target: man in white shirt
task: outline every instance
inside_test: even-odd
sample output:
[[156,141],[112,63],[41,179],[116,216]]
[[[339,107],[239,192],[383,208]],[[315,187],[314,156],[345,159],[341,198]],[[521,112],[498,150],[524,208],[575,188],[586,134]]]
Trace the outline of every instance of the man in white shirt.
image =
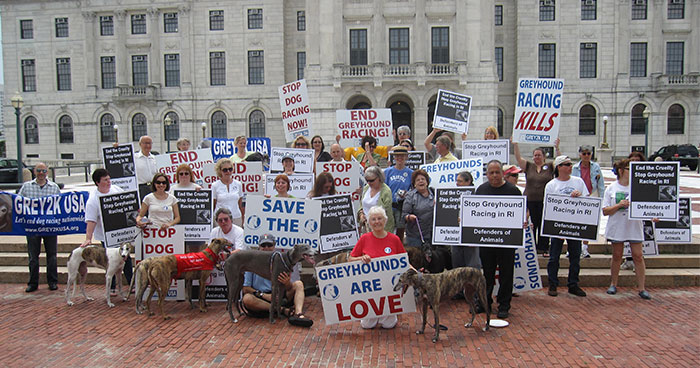
[[210,241],[217,238],[226,238],[234,247],[234,251],[248,249],[244,242],[244,230],[232,222],[232,213],[228,208],[222,207],[215,212],[215,218],[218,225],[219,226],[212,229],[210,237]]
[[150,183],[153,177],[157,173],[155,156],[151,154],[153,139],[149,136],[145,135],[140,137],[139,141],[140,151],[134,154],[134,158],[136,174],[139,187],[139,194],[142,200],[145,196],[145,195],[151,192],[150,187]]

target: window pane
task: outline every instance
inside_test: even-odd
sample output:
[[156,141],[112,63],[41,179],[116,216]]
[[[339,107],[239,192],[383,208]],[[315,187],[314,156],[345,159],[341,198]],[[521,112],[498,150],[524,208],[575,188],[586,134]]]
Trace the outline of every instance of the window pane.
[[431,31],[432,31],[431,39],[432,51],[432,64],[449,64],[449,27],[433,27]]
[[251,112],[249,116],[249,128],[250,132],[249,137],[265,137],[265,117],[263,112],[259,110],[254,110],[256,111]]
[[249,84],[264,84],[264,54],[262,50],[258,51],[248,51],[248,76]]
[[56,37],[59,38],[65,37],[69,37],[69,27],[68,18],[56,18],[55,21],[55,27]]
[[167,33],[177,33],[178,31],[178,13],[164,13],[164,32]]
[[111,114],[107,113],[100,118],[100,122],[101,142],[116,142],[116,134],[114,128],[114,118]]
[[210,52],[210,78],[212,86],[226,85],[226,73],[225,52]]
[[176,87],[180,86],[180,75],[179,54],[164,54],[165,62],[165,87]]
[[496,5],[495,8],[495,24],[496,26],[500,26],[503,25],[503,6],[501,5]]
[[34,58],[29,60],[22,60],[21,62],[22,74],[23,92],[32,92],[36,91],[36,75],[35,62]]
[[101,57],[101,64],[102,86],[103,89],[110,89],[115,88],[116,84],[116,70],[115,66],[114,57],[109,56],[107,57]]
[[222,10],[214,10],[209,12],[210,29],[211,31],[220,30],[224,30],[224,11]]
[[180,134],[179,133],[179,115],[175,112],[171,111],[166,114],[164,118],[163,122],[165,122],[165,117],[170,117],[171,121],[170,125],[166,125],[163,123],[165,134],[165,140],[175,140],[179,139]]
[[541,78],[554,78],[556,73],[556,44],[539,44],[538,63],[538,76]]
[[146,55],[133,55],[132,58],[132,76],[133,86],[137,86],[144,87],[148,85],[148,64]]
[[306,53],[304,52],[297,52],[297,80],[304,79],[304,70],[306,63]]
[[132,119],[132,140],[135,141],[139,140],[141,136],[147,135],[147,121],[145,115],[141,113],[136,113]]
[[21,39],[33,39],[33,21],[31,20],[20,20],[20,31]]
[[113,21],[113,16],[101,16],[100,19],[100,25],[101,35],[104,36],[109,36],[114,34]]
[[73,132],[73,122],[71,117],[67,115],[63,115],[59,120],[59,139],[60,143],[74,143]]
[[298,11],[297,14],[297,30],[300,31],[305,31],[306,29],[306,22],[305,11]]
[[146,34],[146,18],[145,14],[133,14],[135,15],[131,15],[131,33],[134,34]]
[[248,9],[248,29],[262,29],[263,27],[263,9]]
[[25,119],[24,127],[25,129],[25,144],[38,144],[39,140],[38,123],[36,117],[30,116]]
[[684,19],[684,13],[685,1],[683,0],[668,0],[668,19]]
[[596,111],[594,107],[590,105],[585,105],[580,108],[579,114],[579,135],[596,135]]
[[220,111],[217,111],[212,114],[211,120],[212,138],[227,138],[227,118],[224,112]]
[[367,29],[354,29],[350,31],[350,65],[367,65]]
[[56,58],[57,76],[57,86],[59,91],[64,91],[71,90],[71,77],[70,58]]
[[596,78],[597,58],[597,43],[581,43],[580,48],[580,78]]
[[596,11],[597,1],[595,0],[581,0],[581,20],[595,20],[597,16],[596,15]]
[[632,20],[643,20],[647,19],[647,0],[632,0],[632,11],[631,16]]
[[555,0],[540,0],[539,13],[539,21],[555,21]]
[[666,74],[673,75],[683,75],[684,48],[684,42],[667,42],[666,65]]
[[499,108],[498,110],[497,117],[497,129],[500,137],[504,137],[504,114],[503,110]]
[[638,104],[633,107],[631,114],[631,134],[645,134],[645,126],[647,121],[648,120],[644,118],[643,113],[646,107],[644,104]]
[[503,47],[496,47],[495,50],[495,59],[499,81],[503,81]]
[[389,54],[390,64],[409,64],[409,28],[394,28],[390,29],[389,38]]
[[630,50],[630,77],[646,77],[647,73],[647,43],[631,43]]
[[678,104],[674,104],[669,107],[668,111],[667,122],[667,134],[684,134],[684,129],[685,115],[684,108]]

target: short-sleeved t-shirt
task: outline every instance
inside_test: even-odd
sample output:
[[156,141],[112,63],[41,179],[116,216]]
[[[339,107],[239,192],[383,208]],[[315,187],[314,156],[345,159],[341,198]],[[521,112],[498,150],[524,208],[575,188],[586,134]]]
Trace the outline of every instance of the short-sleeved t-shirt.
[[351,256],[355,257],[359,257],[365,254],[369,255],[372,258],[394,255],[404,253],[406,252],[400,239],[394,234],[388,232],[386,237],[379,239],[371,232],[361,235],[360,239],[351,252]]
[[[609,241],[620,242],[627,241],[642,242],[644,238],[643,227],[643,220],[630,220],[627,213],[628,209],[620,209],[608,217],[608,221],[606,227],[605,236]],[[615,205],[624,199],[629,199],[630,186],[622,186],[616,181],[608,186],[604,192],[602,204],[603,208]]]
[[560,180],[557,178],[552,179],[545,187],[545,194],[570,195],[573,191],[578,190],[582,196],[587,196],[590,194],[586,186],[585,182],[579,177],[571,176],[568,180],[564,181]]
[[241,183],[234,179],[231,184],[227,185],[218,180],[212,184],[211,188],[213,197],[216,201],[216,207],[214,210],[214,214],[220,208],[224,207],[230,210],[232,214],[232,218],[235,219],[242,217],[240,209],[238,205],[238,201],[242,196],[243,192]]
[[155,197],[154,193],[150,193],[143,199],[143,203],[149,206],[148,213],[148,217],[151,223],[156,226],[159,227],[170,222],[174,219],[173,207],[177,204],[177,200],[173,195],[168,193],[168,195],[165,200],[160,200]]
[[537,172],[537,166],[532,162],[528,161],[525,168],[526,184],[524,193],[527,197],[528,201],[544,201],[544,189],[547,183],[553,179],[553,164],[550,162],[545,162],[540,171],[541,172]]
[[96,223],[93,233],[93,239],[97,241],[105,241],[104,229],[103,228],[101,216],[101,211],[99,197],[124,192],[121,188],[115,185],[112,185],[107,193],[101,193],[96,187],[90,194],[86,203],[85,218],[85,222],[91,221]]
[[392,192],[392,202],[395,203],[402,199],[397,197],[397,193],[399,190],[403,190],[407,192],[410,188],[411,184],[411,178],[413,171],[412,169],[406,167],[400,170],[393,166],[384,170],[384,172],[386,179],[385,183],[388,185]]

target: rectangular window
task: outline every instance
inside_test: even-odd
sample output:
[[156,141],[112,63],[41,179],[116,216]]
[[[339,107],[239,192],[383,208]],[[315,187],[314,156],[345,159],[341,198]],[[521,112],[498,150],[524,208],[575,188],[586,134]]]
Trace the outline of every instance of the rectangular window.
[[68,18],[64,17],[65,18],[55,18],[55,36],[58,38],[69,37],[69,25]]
[[146,19],[146,15],[144,14],[134,14],[132,15],[131,16],[131,33],[134,34],[146,34],[147,32]]
[[630,48],[630,77],[646,77],[647,73],[647,43],[631,43]]
[[115,58],[112,56],[108,56],[104,57],[101,57],[101,69],[102,89],[112,89],[116,87],[116,73]]
[[164,54],[165,80],[165,87],[176,87],[180,86],[180,73],[179,54]]
[[580,43],[580,78],[596,78],[597,68],[597,43]]
[[144,87],[148,85],[148,62],[147,55],[132,55],[132,82],[134,87]]
[[495,60],[497,68],[498,79],[499,81],[503,81],[503,47],[496,47],[495,50]]
[[547,43],[549,44],[539,44],[538,59],[538,74],[539,78],[555,78],[556,72],[556,44]]
[[100,16],[100,28],[101,36],[109,36],[114,35],[114,29],[113,16]]
[[305,11],[298,11],[297,14],[297,30],[300,31],[305,31],[306,29],[306,22]]
[[57,82],[57,89],[60,91],[67,91],[71,90],[71,73],[70,58],[56,58]]
[[501,5],[495,5],[495,26],[502,26],[503,24],[503,6]]
[[225,52],[210,52],[210,82],[212,86],[221,86],[226,85],[226,73]]
[[668,0],[668,19],[684,19],[685,0]]
[[350,65],[367,65],[367,29],[351,29],[350,32]]
[[555,21],[555,0],[540,0],[539,11],[539,21]]
[[647,0],[632,0],[631,17],[632,20],[643,20],[647,19]]
[[389,64],[410,64],[409,51],[409,28],[393,28],[389,30]]
[[306,53],[304,52],[297,52],[297,79],[300,80],[304,78],[304,71],[306,63]]
[[224,11],[222,10],[213,10],[209,12],[209,15],[210,31],[213,31],[224,30]]
[[682,75],[684,71],[684,42],[667,42],[666,53],[666,74],[671,75]]
[[35,59],[28,59],[26,60],[21,60],[22,79],[23,87],[23,92],[36,92],[36,76]]
[[261,50],[257,51],[248,51],[248,74],[249,84],[264,84],[264,52]]
[[20,20],[20,31],[21,39],[33,39],[33,20]]
[[435,64],[449,64],[449,27],[434,27],[430,30],[432,31],[431,37],[432,55],[431,63]]
[[164,13],[164,33],[177,33],[178,31],[178,13]]
[[248,9],[248,29],[262,29],[263,27],[263,9]]
[[597,16],[597,0],[581,0],[581,20],[596,20]]

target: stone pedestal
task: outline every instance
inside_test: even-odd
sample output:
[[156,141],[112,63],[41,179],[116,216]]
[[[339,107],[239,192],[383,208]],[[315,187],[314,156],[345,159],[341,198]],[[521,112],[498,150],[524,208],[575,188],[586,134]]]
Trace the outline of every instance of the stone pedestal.
[[596,153],[597,163],[602,167],[611,167],[612,165],[612,158],[613,150],[608,148],[597,148]]

